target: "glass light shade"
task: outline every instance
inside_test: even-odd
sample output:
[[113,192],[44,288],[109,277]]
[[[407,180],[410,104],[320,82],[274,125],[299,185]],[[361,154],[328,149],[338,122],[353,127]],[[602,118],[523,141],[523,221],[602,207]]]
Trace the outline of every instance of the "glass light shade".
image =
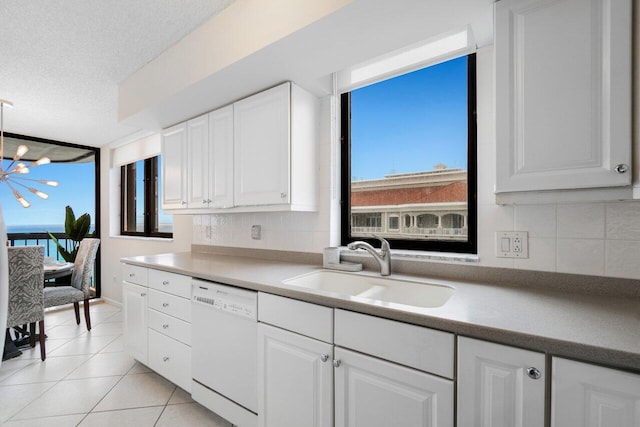
[[32,162],[30,166],[36,166],[48,164],[51,162],[49,158],[47,157],[43,157],[38,160],[34,162]]
[[28,148],[26,145],[19,145],[15,155],[14,160],[18,160],[19,159],[27,153],[29,149]]

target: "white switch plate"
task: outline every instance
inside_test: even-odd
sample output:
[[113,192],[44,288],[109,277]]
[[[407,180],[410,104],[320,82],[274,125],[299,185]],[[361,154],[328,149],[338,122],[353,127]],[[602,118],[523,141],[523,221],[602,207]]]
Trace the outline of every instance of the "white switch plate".
[[251,238],[255,240],[260,240],[261,238],[261,226],[259,225],[252,225],[251,230]]
[[500,231],[496,233],[496,257],[503,258],[528,258],[528,232],[524,231]]

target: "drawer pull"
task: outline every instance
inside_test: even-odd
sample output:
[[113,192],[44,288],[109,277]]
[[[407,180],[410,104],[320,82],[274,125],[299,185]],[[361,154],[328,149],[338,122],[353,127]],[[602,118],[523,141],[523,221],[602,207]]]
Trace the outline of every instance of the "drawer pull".
[[327,354],[321,354],[321,356],[320,357],[322,362],[327,362],[327,361],[329,357]]
[[169,324],[164,324],[162,325],[163,329],[167,329],[169,328]]
[[164,303],[161,305],[165,308],[169,306],[169,303]]
[[135,273],[130,273],[129,276],[131,278],[135,277]]
[[527,371],[527,375],[531,378],[535,380],[540,379],[542,375],[540,371],[536,368],[534,367],[530,367],[525,371]]
[[166,280],[161,283],[166,286],[170,284],[170,282]]
[[146,293],[141,293],[140,296],[143,297],[147,295]]
[[168,356],[164,356],[163,358],[163,362],[168,362],[170,360]]

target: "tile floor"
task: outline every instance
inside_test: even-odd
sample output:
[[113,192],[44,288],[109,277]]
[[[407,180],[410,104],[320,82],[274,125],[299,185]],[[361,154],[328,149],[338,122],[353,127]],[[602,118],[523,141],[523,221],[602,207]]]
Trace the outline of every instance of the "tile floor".
[[78,426],[128,426],[143,427],[196,426],[231,427],[229,423],[192,400],[189,394],[137,362],[123,351],[122,322],[120,308],[103,302],[98,302],[91,305],[92,330],[87,333],[83,318],[80,325],[76,325],[72,307],[47,312],[45,319],[47,338],[46,344],[47,356],[46,361],[41,363],[39,347],[22,349],[24,353],[19,357],[3,362],[0,368],[0,426],[40,426],[55,427]]

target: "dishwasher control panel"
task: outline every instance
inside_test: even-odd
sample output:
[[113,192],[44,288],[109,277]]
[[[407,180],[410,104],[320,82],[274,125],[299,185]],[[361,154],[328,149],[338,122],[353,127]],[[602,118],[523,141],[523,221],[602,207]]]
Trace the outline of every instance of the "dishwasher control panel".
[[192,279],[193,295],[193,303],[231,314],[254,320],[257,320],[257,292],[233,287],[216,283]]

